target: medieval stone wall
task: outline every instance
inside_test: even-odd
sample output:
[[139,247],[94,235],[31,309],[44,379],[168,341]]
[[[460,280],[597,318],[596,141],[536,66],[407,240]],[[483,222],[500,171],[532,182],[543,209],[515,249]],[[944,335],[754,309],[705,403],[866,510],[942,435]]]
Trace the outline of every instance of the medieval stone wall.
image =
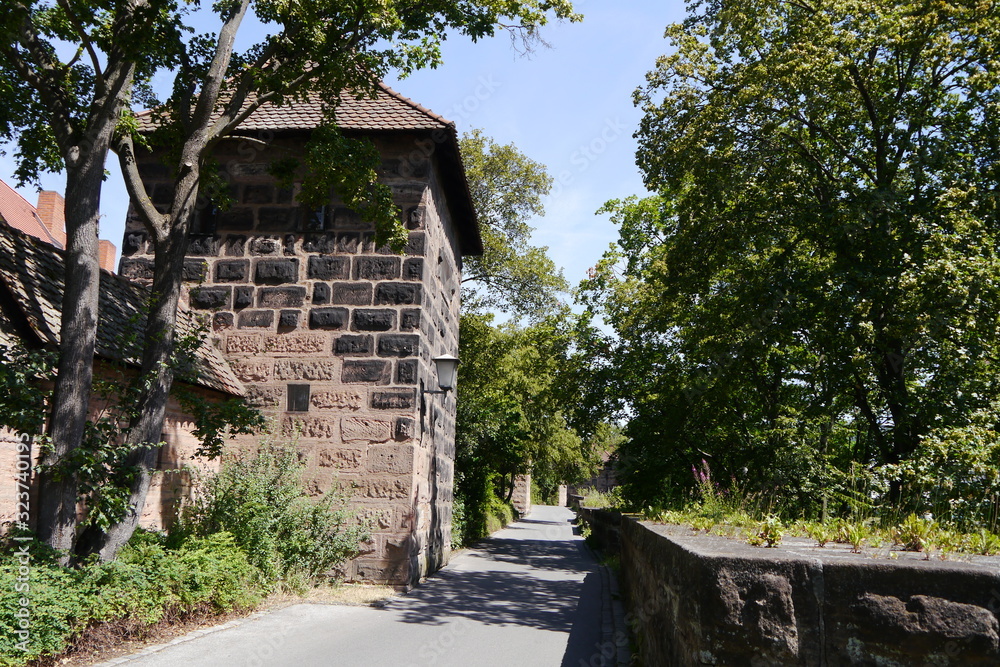
[[[192,433],[195,425],[192,416],[173,398],[168,401],[163,434],[163,446],[158,457],[158,472],[154,474],[145,506],[140,518],[140,526],[150,529],[162,529],[172,521],[180,504],[180,500],[190,494],[194,478],[199,472],[218,469],[217,462],[194,457],[200,443]],[[0,526],[16,520],[18,500],[26,500],[18,495],[24,489],[17,487],[21,472],[26,464],[19,462],[25,449],[29,455],[31,472],[35,471],[39,462],[38,445],[33,443],[25,448],[19,436],[4,427],[0,432]],[[225,398],[224,394],[188,385],[186,389],[205,401],[213,401]],[[90,404],[89,414],[93,417],[106,411],[108,407],[104,399],[93,397]],[[37,499],[37,478],[32,476],[28,504],[34,504]],[[107,377],[106,367],[99,360],[94,371]],[[82,517],[83,504],[79,509]]]
[[[281,190],[267,171],[270,161],[300,153],[303,138],[277,138],[268,149],[236,145],[218,156],[235,204],[227,210],[203,215],[198,233],[192,235],[185,270],[185,304],[210,319],[215,337],[238,377],[246,385],[250,402],[278,421],[295,442],[306,465],[309,489],[319,495],[338,483],[351,493],[360,516],[372,522],[373,540],[345,573],[348,579],[410,583],[446,562],[449,543],[454,425],[454,396],[422,396],[420,388],[437,389],[431,358],[444,352],[457,354],[460,265],[452,223],[438,181],[433,155],[419,149],[415,135],[382,135],[375,140],[383,156],[382,178],[392,189],[410,236],[403,256],[374,246],[372,228],[334,198],[323,211],[310,210],[296,202],[297,188]],[[152,268],[151,248],[145,233],[130,214],[125,237],[121,273],[131,279],[149,280]],[[141,167],[155,203],[162,207],[170,201],[169,173],[150,158]]]

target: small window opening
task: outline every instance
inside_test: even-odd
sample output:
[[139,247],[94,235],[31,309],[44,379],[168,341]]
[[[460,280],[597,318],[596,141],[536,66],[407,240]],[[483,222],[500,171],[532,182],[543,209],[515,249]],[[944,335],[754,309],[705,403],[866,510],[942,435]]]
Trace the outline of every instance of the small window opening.
[[310,385],[306,384],[289,384],[287,394],[288,399],[287,406],[287,411],[292,412],[308,412],[309,408],[310,390]]

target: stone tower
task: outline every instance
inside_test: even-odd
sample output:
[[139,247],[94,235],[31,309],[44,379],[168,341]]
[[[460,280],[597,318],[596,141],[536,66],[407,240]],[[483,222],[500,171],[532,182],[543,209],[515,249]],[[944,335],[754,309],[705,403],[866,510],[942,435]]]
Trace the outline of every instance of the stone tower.
[[[453,124],[383,85],[376,99],[345,98],[336,122],[347,133],[369,137],[382,153],[381,180],[391,187],[410,237],[403,256],[374,246],[372,228],[335,199],[320,209],[308,209],[296,201],[298,186],[282,190],[267,171],[271,162],[299,154],[322,115],[319,102],[260,108],[240,128],[246,139],[223,142],[217,155],[235,203],[223,212],[203,205],[185,264],[185,304],[211,319],[213,334],[252,402],[286,426],[299,428],[298,444],[311,490],[319,494],[338,482],[352,494],[359,514],[373,524],[373,540],[345,572],[347,579],[408,584],[444,565],[449,555],[453,481],[455,394],[423,394],[423,389],[438,389],[432,358],[457,352],[462,256],[483,251]],[[141,281],[151,278],[152,252],[140,225],[130,213],[123,246],[122,275]],[[140,158],[140,170],[155,204],[170,202],[169,169],[150,155]]]

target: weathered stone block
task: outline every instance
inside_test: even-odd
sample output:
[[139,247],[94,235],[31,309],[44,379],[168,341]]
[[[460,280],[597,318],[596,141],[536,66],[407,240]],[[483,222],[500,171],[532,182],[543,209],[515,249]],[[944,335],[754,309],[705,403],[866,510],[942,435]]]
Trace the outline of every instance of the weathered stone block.
[[368,455],[367,470],[372,473],[383,473],[404,474],[413,470],[413,447],[409,445],[377,445],[368,448]]
[[323,307],[325,308],[311,308],[309,315],[309,329],[315,329],[339,330],[346,327],[349,319],[349,311],[345,308]]
[[323,234],[308,234],[303,237],[302,246],[304,252],[326,255],[331,254],[337,251],[337,247],[336,236],[330,232]]
[[143,258],[123,258],[121,262],[121,275],[129,280],[138,281],[150,281],[153,277],[153,261]]
[[268,328],[272,326],[274,322],[274,311],[268,310],[255,310],[251,311],[247,310],[239,313],[238,320],[238,327],[242,329],[245,328]]
[[355,259],[354,280],[394,280],[400,277],[401,258],[397,257],[377,257],[363,256]]
[[290,434],[297,431],[305,438],[311,438],[332,439],[336,437],[337,433],[337,419],[325,417],[310,417],[304,418],[287,418],[283,424],[284,432]]
[[353,324],[352,329],[358,331],[386,331],[391,329],[395,326],[396,318],[396,311],[387,309],[358,309],[353,312]]
[[311,395],[311,404],[318,409],[336,409],[357,411],[362,408],[364,404],[364,397],[361,392],[353,390],[340,390],[336,391],[315,392]]
[[332,213],[334,224],[338,229],[354,229],[368,227],[367,223],[363,222],[359,214],[355,211],[346,207],[334,207]]
[[265,231],[290,231],[297,228],[300,216],[300,212],[298,207],[281,206],[283,207],[263,207],[258,210],[258,229]]
[[373,297],[373,286],[371,283],[347,282],[337,282],[332,284],[332,294],[331,299],[334,304],[347,305],[371,305]]
[[122,255],[126,256],[144,253],[147,236],[146,232],[129,232],[124,235],[122,247]]
[[254,256],[274,256],[283,254],[283,245],[277,237],[271,236],[259,236],[251,238],[250,243],[250,254]]
[[406,417],[399,417],[395,420],[394,431],[394,439],[397,441],[404,441],[412,439],[416,436],[416,420]]
[[278,327],[282,329],[293,329],[297,327],[300,319],[300,311],[296,310],[282,310],[279,315],[278,322]]
[[240,257],[244,255],[246,249],[247,237],[243,235],[230,235],[226,237],[225,244],[225,255],[232,257]]
[[216,282],[244,282],[248,279],[249,273],[249,260],[244,259],[242,260],[221,260],[216,263],[215,268],[215,278]]
[[259,284],[275,284],[292,283],[298,281],[298,259],[262,259],[256,261],[255,270],[255,282]]
[[357,232],[339,232],[336,238],[336,252],[354,254],[360,251],[363,243],[361,234]]
[[321,334],[298,333],[296,334],[281,334],[267,335],[264,339],[264,348],[267,352],[287,354],[300,354],[325,352],[328,342],[327,335]]
[[254,218],[252,209],[245,207],[234,207],[225,211],[219,211],[216,215],[215,219],[217,228],[221,230],[236,230],[241,231],[253,229]]
[[322,305],[330,303],[331,297],[331,289],[329,284],[325,283],[315,283],[313,286],[312,303],[316,305]]
[[351,334],[339,336],[334,343],[334,353],[339,355],[352,356],[371,356],[374,350],[374,340],[372,335],[352,335]]
[[391,363],[383,360],[345,360],[343,364],[342,381],[348,383],[388,384],[390,380]]
[[425,233],[420,231],[410,232],[407,243],[404,250],[404,254],[412,256],[423,256],[425,252]]
[[192,308],[207,310],[228,308],[230,302],[231,288],[223,287],[195,287],[190,290],[189,294],[189,298]]
[[233,304],[234,309],[240,309],[248,307],[252,305],[253,301],[254,288],[247,286],[239,286],[234,289]]
[[411,331],[420,328],[421,314],[419,309],[402,309],[400,317],[400,331]]
[[423,274],[424,260],[421,258],[408,258],[403,262],[402,279],[410,281],[421,281],[423,278]]
[[407,410],[414,409],[416,405],[416,395],[415,390],[399,390],[395,391],[380,391],[372,392],[371,397],[371,407],[374,409],[389,410]]
[[422,292],[420,283],[391,283],[378,283],[375,292],[375,305],[409,305],[420,304]]
[[397,362],[396,380],[398,384],[416,384],[418,380],[418,369],[417,360],[412,359],[410,360],[401,360]]
[[235,324],[235,319],[233,313],[226,312],[224,313],[217,313],[213,316],[212,325],[213,331],[224,331],[233,328]]
[[273,203],[275,196],[275,190],[274,186],[265,184],[249,184],[244,187],[242,201],[249,204],[264,204]]
[[354,508],[355,520],[370,526],[376,530],[386,530],[397,526],[394,519],[395,513],[394,507],[382,507],[363,506]]
[[254,407],[263,409],[279,407],[283,404],[284,393],[282,388],[257,385],[253,385],[247,388],[245,398],[248,404]]
[[301,307],[305,302],[306,288],[299,286],[288,286],[286,287],[264,287],[258,290],[257,294],[258,302],[258,307],[265,308]]
[[404,225],[410,230],[423,229],[426,213],[424,206],[414,206],[407,209],[404,214]]
[[362,463],[364,452],[359,449],[339,449],[329,448],[319,450],[319,455],[318,464],[323,467],[332,467],[344,470],[352,470],[360,468]]
[[322,381],[335,379],[337,372],[337,363],[332,360],[288,360],[282,359],[274,362],[274,370],[275,378],[281,380],[301,380]]
[[412,334],[383,334],[378,337],[377,349],[379,356],[398,357],[408,357],[417,355],[419,352],[419,346],[420,340],[418,335]]
[[217,256],[219,249],[219,239],[213,235],[190,235],[188,242],[188,248],[187,255],[192,256]]
[[[356,417],[346,417],[341,420],[341,428],[342,440],[348,441],[387,442],[392,438],[392,422],[384,420]],[[387,469],[383,472],[392,472]]]
[[309,257],[308,264],[308,278],[318,280],[339,280],[349,278],[350,270],[350,258],[339,256],[318,256],[314,255]]
[[360,486],[358,495],[363,498],[382,499],[388,499],[392,500],[399,499],[408,498],[410,494],[410,486],[408,482],[397,479],[364,479],[359,482]]
[[262,338],[260,334],[234,334],[227,335],[225,346],[226,352],[230,354],[255,354],[260,352],[263,348]]
[[265,382],[270,379],[272,372],[272,362],[265,360],[243,360],[230,362],[232,368],[234,373],[242,382],[255,383],[260,383]]

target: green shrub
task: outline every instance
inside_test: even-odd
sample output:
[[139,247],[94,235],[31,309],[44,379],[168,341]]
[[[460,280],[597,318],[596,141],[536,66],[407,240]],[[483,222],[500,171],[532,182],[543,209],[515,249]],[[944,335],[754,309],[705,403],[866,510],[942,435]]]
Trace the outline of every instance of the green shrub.
[[[65,649],[72,637],[85,628],[89,620],[90,598],[80,594],[80,573],[48,563],[31,563],[26,570],[20,570],[20,564],[8,555],[0,567],[0,665],[21,665],[41,656],[56,654]],[[24,608],[29,610],[27,633],[19,635]],[[31,602],[25,607],[20,604],[22,598]],[[25,572],[29,573],[27,582],[23,582]]]
[[486,507],[486,523],[487,535],[497,531],[514,521],[515,515],[515,511],[511,504],[492,494]]
[[324,574],[358,553],[360,543],[368,538],[367,526],[357,524],[347,504],[349,498],[337,488],[317,499],[307,495],[301,479],[303,467],[294,448],[265,443],[256,453],[243,452],[225,462],[220,473],[201,479],[195,500],[185,508],[170,534],[171,542],[205,536],[224,531],[231,534],[236,545],[245,552],[249,561],[268,583],[305,576],[311,578]]
[[466,520],[465,503],[464,498],[456,494],[453,499],[451,529],[451,544],[453,549],[461,548],[465,544],[465,540],[468,533],[468,528],[466,524]]
[[[58,566],[37,543],[13,543],[29,545],[37,559],[31,559],[25,589],[20,561],[9,550],[0,561],[0,665],[22,665],[40,657],[57,655],[67,649],[87,628],[98,624],[111,627],[119,636],[140,636],[162,620],[197,613],[216,613],[253,608],[261,601],[262,591],[255,581],[260,577],[229,534],[221,533],[202,539],[191,539],[172,551],[163,546],[161,538],[139,531],[113,562],[91,561],[74,570]],[[19,634],[21,597],[30,603],[30,632],[22,645]]]

